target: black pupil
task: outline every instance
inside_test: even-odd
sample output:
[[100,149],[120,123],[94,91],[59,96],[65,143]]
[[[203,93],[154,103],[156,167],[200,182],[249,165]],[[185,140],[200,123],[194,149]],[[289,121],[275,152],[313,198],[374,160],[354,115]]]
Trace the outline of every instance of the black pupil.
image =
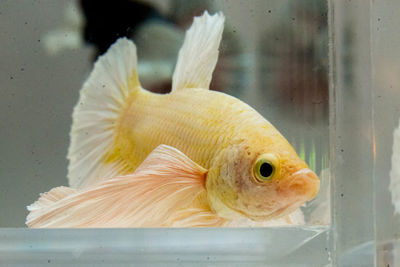
[[273,172],[273,168],[271,164],[267,163],[262,163],[262,165],[260,167],[260,172],[261,176],[266,177],[266,178],[270,176]]

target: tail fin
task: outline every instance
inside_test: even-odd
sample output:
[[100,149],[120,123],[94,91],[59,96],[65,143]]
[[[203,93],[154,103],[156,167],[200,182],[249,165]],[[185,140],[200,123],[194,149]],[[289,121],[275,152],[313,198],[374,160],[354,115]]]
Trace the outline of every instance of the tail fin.
[[68,169],[68,178],[70,186],[77,188],[86,186],[107,177],[112,177],[120,173],[125,167],[123,162],[105,163],[103,159],[105,154],[110,150],[113,142],[113,137],[118,118],[131,94],[141,89],[137,74],[137,63],[136,48],[133,42],[125,38],[121,38],[108,50],[106,54],[100,57],[95,64],[94,69],[85,83],[80,93],[80,98],[74,110],[72,128],[70,134],[71,142],[68,153],[69,164]]

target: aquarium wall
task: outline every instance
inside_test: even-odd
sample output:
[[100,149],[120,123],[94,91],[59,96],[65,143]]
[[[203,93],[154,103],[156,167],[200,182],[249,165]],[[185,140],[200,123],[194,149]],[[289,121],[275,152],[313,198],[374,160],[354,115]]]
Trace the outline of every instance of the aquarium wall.
[[400,260],[399,255],[399,249],[400,219],[398,211],[395,213],[395,205],[391,202],[397,202],[399,189],[396,185],[398,164],[395,147],[394,132],[399,126],[400,110],[400,81],[399,77],[400,69],[399,47],[400,43],[400,36],[398,26],[400,22],[398,11],[400,7],[400,3],[396,1],[372,1],[371,9],[372,9],[371,17],[372,71],[373,107],[375,155],[375,188],[376,230],[377,252],[377,266],[399,266]]
[[[66,157],[69,141],[69,132],[71,121],[72,108],[77,100],[79,90],[91,67],[92,50],[81,42],[75,43],[71,48],[68,44],[75,33],[79,38],[80,25],[77,6],[70,7],[67,1],[2,1],[0,5],[0,48],[0,137],[0,212],[0,227],[24,227],[25,218],[27,214],[26,207],[42,192],[59,185],[66,185],[67,162]],[[66,12],[73,15],[71,26]],[[51,33],[57,34],[51,38]]]
[[[135,262],[139,265],[191,265],[320,266],[396,266],[400,260],[398,237],[400,233],[399,218],[392,203],[391,181],[393,132],[399,125],[399,34],[397,30],[399,4],[395,1],[278,1],[125,1],[131,9],[100,1],[36,1],[28,2],[3,0],[0,6],[0,194],[0,265],[18,262],[22,265],[32,261],[38,264],[128,264]],[[316,198],[300,208],[305,219],[297,224],[245,225],[239,228],[163,229],[25,229],[26,207],[38,198],[39,194],[59,185],[67,185],[67,155],[72,110],[77,102],[80,88],[92,69],[93,63],[117,37],[126,36],[137,44],[140,77],[143,87],[158,93],[169,93],[177,53],[193,17],[206,9],[211,12],[222,11],[226,19],[219,60],[210,87],[243,100],[262,114],[285,136],[299,154],[321,178],[321,189]],[[104,17],[115,18],[112,23],[100,24]],[[125,24],[118,19],[133,18]]]
[[[1,7],[2,42],[1,101],[1,189],[1,209],[8,214],[0,217],[0,227],[25,227],[26,207],[37,199],[40,193],[45,192],[56,186],[67,185],[67,152],[70,141],[69,133],[72,121],[71,115],[83,83],[88,76],[96,59],[119,37],[125,36],[133,40],[137,45],[140,79],[144,88],[157,93],[166,93],[170,90],[172,73],[185,31],[191,24],[194,16],[199,15],[205,10],[225,12],[226,20],[219,59],[210,88],[235,96],[252,106],[270,121],[289,141],[298,153],[321,178],[322,189],[317,199],[302,208],[305,218],[300,224],[315,225],[326,225],[330,223],[329,200],[329,114],[327,3],[319,1],[252,1],[248,4],[232,2],[192,1],[123,1],[113,4],[106,1],[97,3],[85,0],[64,2],[31,2],[28,7],[25,2],[3,1]],[[114,18],[108,22],[104,22],[103,17]]]
[[331,117],[333,128],[332,152],[334,162],[333,169],[334,176],[332,180],[333,222],[333,239],[335,258],[338,264],[346,266],[370,266],[374,260],[374,247],[370,244],[374,238],[375,225],[373,219],[375,215],[373,178],[374,164],[374,141],[371,82],[370,25],[370,6],[368,2],[362,1],[330,1],[331,19],[331,52],[332,57],[331,80],[332,104],[335,111]]

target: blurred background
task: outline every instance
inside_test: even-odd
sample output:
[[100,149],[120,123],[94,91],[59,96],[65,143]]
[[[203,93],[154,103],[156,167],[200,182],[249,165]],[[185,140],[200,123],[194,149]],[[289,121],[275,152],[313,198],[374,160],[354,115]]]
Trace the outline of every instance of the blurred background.
[[169,93],[176,56],[183,40],[185,30],[190,26],[193,16],[202,14],[205,9],[211,12],[221,11],[227,16],[219,60],[210,89],[231,94],[245,101],[261,113],[287,137],[297,151],[322,178],[322,187],[318,199],[304,208],[307,224],[326,224],[330,222],[329,213],[329,125],[328,55],[328,9],[326,1],[306,0],[194,1],[172,0],[167,1],[145,0],[139,1],[127,0],[105,1],[86,0],[74,1],[57,1],[47,0],[25,1],[1,0],[0,5],[0,219],[0,227],[25,227],[26,207],[37,199],[39,194],[59,185],[67,185],[67,153],[72,110],[78,99],[79,90],[92,68],[93,62],[119,37],[126,36],[134,40],[138,47],[139,75],[144,88],[161,93]]

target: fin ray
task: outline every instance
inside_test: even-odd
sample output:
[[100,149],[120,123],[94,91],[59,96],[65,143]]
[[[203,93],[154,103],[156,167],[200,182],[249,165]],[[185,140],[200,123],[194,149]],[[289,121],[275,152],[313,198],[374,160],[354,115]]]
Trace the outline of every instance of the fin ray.
[[68,187],[62,186],[54,188],[48,192],[41,194],[39,199],[35,202],[26,208],[30,211],[40,210],[39,209],[45,208],[50,205],[62,199],[67,196],[76,192],[76,190]]
[[[177,149],[164,145],[160,145],[149,155],[133,174],[112,178],[85,189],[80,190],[68,196],[50,204],[31,211],[26,222],[29,227],[155,227],[170,226],[174,227],[216,225],[222,223],[211,210],[201,209],[191,209],[191,205],[198,195],[205,192],[204,183],[207,170],[198,165]],[[187,219],[190,215],[193,219]]]
[[222,36],[224,24],[224,16],[221,12],[211,16],[206,10],[203,15],[195,18],[193,24],[187,32],[185,38],[184,43],[179,52],[177,64],[173,76],[172,91],[179,90],[186,88],[201,88],[208,89],[212,78],[212,74],[216,65],[219,53],[218,49]]
[[70,186],[76,188],[80,188],[91,184],[104,178],[105,172],[114,176],[120,173],[116,164],[102,162],[103,156],[112,148],[113,139],[116,123],[129,96],[136,90],[141,90],[140,84],[137,75],[137,63],[136,48],[133,42],[125,38],[121,38],[108,50],[106,54],[100,57],[95,64],[94,69],[85,83],[80,93],[80,98],[73,112],[73,122],[70,134],[71,142],[68,153],[69,164],[68,169],[68,178]]

